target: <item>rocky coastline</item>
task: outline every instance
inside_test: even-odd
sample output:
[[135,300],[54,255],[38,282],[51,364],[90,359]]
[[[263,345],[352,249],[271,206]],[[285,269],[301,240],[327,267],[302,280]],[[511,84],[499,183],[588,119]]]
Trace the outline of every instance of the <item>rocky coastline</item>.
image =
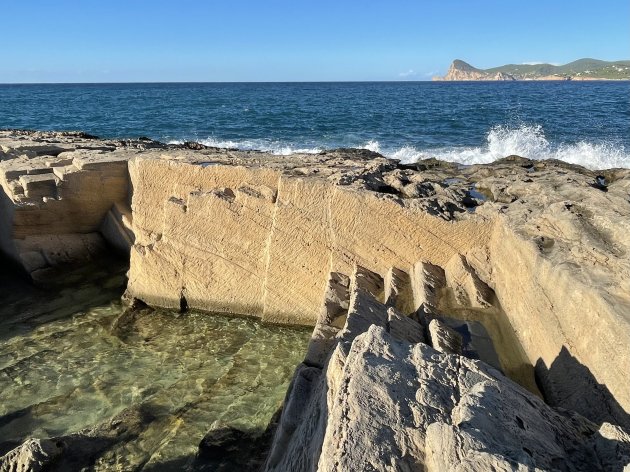
[[[366,150],[342,149],[314,154],[276,156],[259,152],[212,148],[195,143],[168,145],[147,139],[103,140],[86,134],[0,130],[0,249],[20,273],[40,285],[92,259],[115,253],[129,262],[125,298],[132,305],[254,316],[271,323],[314,327],[307,355],[297,369],[280,414],[264,438],[256,465],[270,471],[430,470],[630,470],[630,388],[625,373],[630,371],[630,169],[593,171],[557,161],[534,161],[514,155],[487,165],[463,166],[431,159],[407,165]],[[119,418],[67,438],[32,438],[0,457],[0,470],[65,470],[73,464],[89,467],[91,458],[119,436],[133,435],[144,413],[131,410]],[[213,432],[202,442],[196,468],[207,471],[213,456],[235,452],[249,438],[238,432]]]
[[445,76],[433,76],[432,81],[581,81],[630,80],[630,62],[626,61],[609,62],[592,59],[582,59],[565,65],[545,64],[540,63],[528,64],[511,64],[489,69],[479,69],[462,60],[456,59],[451,64]]

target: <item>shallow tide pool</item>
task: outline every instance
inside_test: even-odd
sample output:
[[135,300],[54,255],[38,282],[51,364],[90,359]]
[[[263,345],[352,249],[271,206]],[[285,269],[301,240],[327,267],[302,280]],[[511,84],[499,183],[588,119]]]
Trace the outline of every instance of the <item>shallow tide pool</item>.
[[181,314],[172,311],[144,309],[122,316],[123,308],[117,301],[33,326],[3,333],[0,351],[0,443],[18,442],[28,437],[57,437],[100,424],[129,408],[141,406],[150,416],[137,437],[116,443],[99,454],[92,470],[182,470],[191,465],[201,440],[208,431],[221,428],[236,429],[254,434],[262,433],[281,404],[294,370],[304,356],[311,330],[267,325],[252,319],[190,312]]

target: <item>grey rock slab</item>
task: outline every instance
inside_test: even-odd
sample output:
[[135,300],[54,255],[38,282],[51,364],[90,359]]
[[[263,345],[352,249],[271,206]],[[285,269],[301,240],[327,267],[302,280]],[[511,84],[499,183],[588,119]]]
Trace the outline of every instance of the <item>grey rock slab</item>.
[[0,472],[37,472],[45,470],[49,464],[53,462],[62,452],[62,447],[52,440],[48,439],[43,440],[31,438],[26,441],[0,458]]

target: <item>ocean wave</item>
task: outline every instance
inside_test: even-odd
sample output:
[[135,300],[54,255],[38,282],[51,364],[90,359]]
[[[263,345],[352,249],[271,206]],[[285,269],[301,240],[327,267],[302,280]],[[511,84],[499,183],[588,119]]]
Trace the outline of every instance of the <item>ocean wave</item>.
[[[486,164],[511,155],[517,155],[537,160],[556,159],[594,169],[602,169],[618,167],[630,167],[630,153],[622,144],[609,142],[595,143],[583,141],[570,144],[563,143],[557,144],[552,142],[547,138],[542,125],[521,125],[516,127],[496,126],[490,129],[486,135],[484,145],[476,147],[454,146],[422,149],[412,145],[389,146],[380,142],[376,139],[350,146],[379,153],[386,157],[399,160],[404,163],[412,163],[422,159],[432,158],[469,165],[476,164]],[[238,141],[207,138],[196,141],[211,147],[264,151],[276,155],[288,155],[298,153],[316,154],[326,149],[349,146],[326,143],[310,147],[302,145],[263,139],[249,139]],[[183,140],[171,140],[168,144],[182,144]]]
[[593,143],[583,141],[571,144],[554,144],[546,138],[542,125],[522,125],[517,127],[495,126],[486,134],[486,142],[483,146],[475,147],[448,147],[429,149],[420,149],[409,145],[393,148],[384,147],[377,141],[371,141],[360,147],[378,152],[389,158],[400,160],[405,163],[411,163],[419,160],[433,157],[438,159],[467,165],[478,164],[486,164],[511,155],[517,155],[537,160],[555,159],[583,166],[592,169],[602,169],[620,167],[630,167],[630,154],[622,144],[609,142]]
[[[277,141],[272,141],[261,139],[251,139],[239,141],[227,140],[221,140],[213,138],[207,138],[195,141],[206,146],[227,149],[251,150],[267,152],[276,155],[305,154],[316,154],[321,152],[326,149],[323,147],[309,147],[297,146]],[[167,144],[183,144],[185,140],[169,140]]]

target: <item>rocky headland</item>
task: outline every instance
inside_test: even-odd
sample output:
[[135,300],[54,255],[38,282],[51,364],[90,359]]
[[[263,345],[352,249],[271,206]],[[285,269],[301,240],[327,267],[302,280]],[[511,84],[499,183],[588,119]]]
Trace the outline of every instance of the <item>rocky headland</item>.
[[[342,149],[315,154],[276,156],[258,152],[210,148],[198,144],[166,145],[150,140],[102,140],[80,133],[8,131],[0,131],[0,248],[18,270],[39,285],[89,260],[115,252],[130,261],[125,298],[134,306],[150,306],[254,316],[271,323],[308,325],[314,328],[306,358],[297,369],[279,418],[270,428],[259,464],[266,470],[288,471],[377,470],[629,470],[630,452],[630,310],[630,169],[595,171],[557,161],[534,161],[514,155],[488,165],[465,166],[432,160],[407,165],[366,150]],[[144,414],[131,410],[122,416],[67,438],[32,438],[0,457],[0,470],[60,470],[80,463],[82,468],[119,436],[134,434]],[[209,471],[208,457],[236,451],[248,438],[237,432],[213,432],[201,443],[197,467]]]
[[563,65],[542,63],[512,64],[486,69],[479,69],[459,59],[454,60],[450,66],[445,76],[432,77],[434,81],[559,81],[630,80],[630,61],[604,61],[585,58]]

